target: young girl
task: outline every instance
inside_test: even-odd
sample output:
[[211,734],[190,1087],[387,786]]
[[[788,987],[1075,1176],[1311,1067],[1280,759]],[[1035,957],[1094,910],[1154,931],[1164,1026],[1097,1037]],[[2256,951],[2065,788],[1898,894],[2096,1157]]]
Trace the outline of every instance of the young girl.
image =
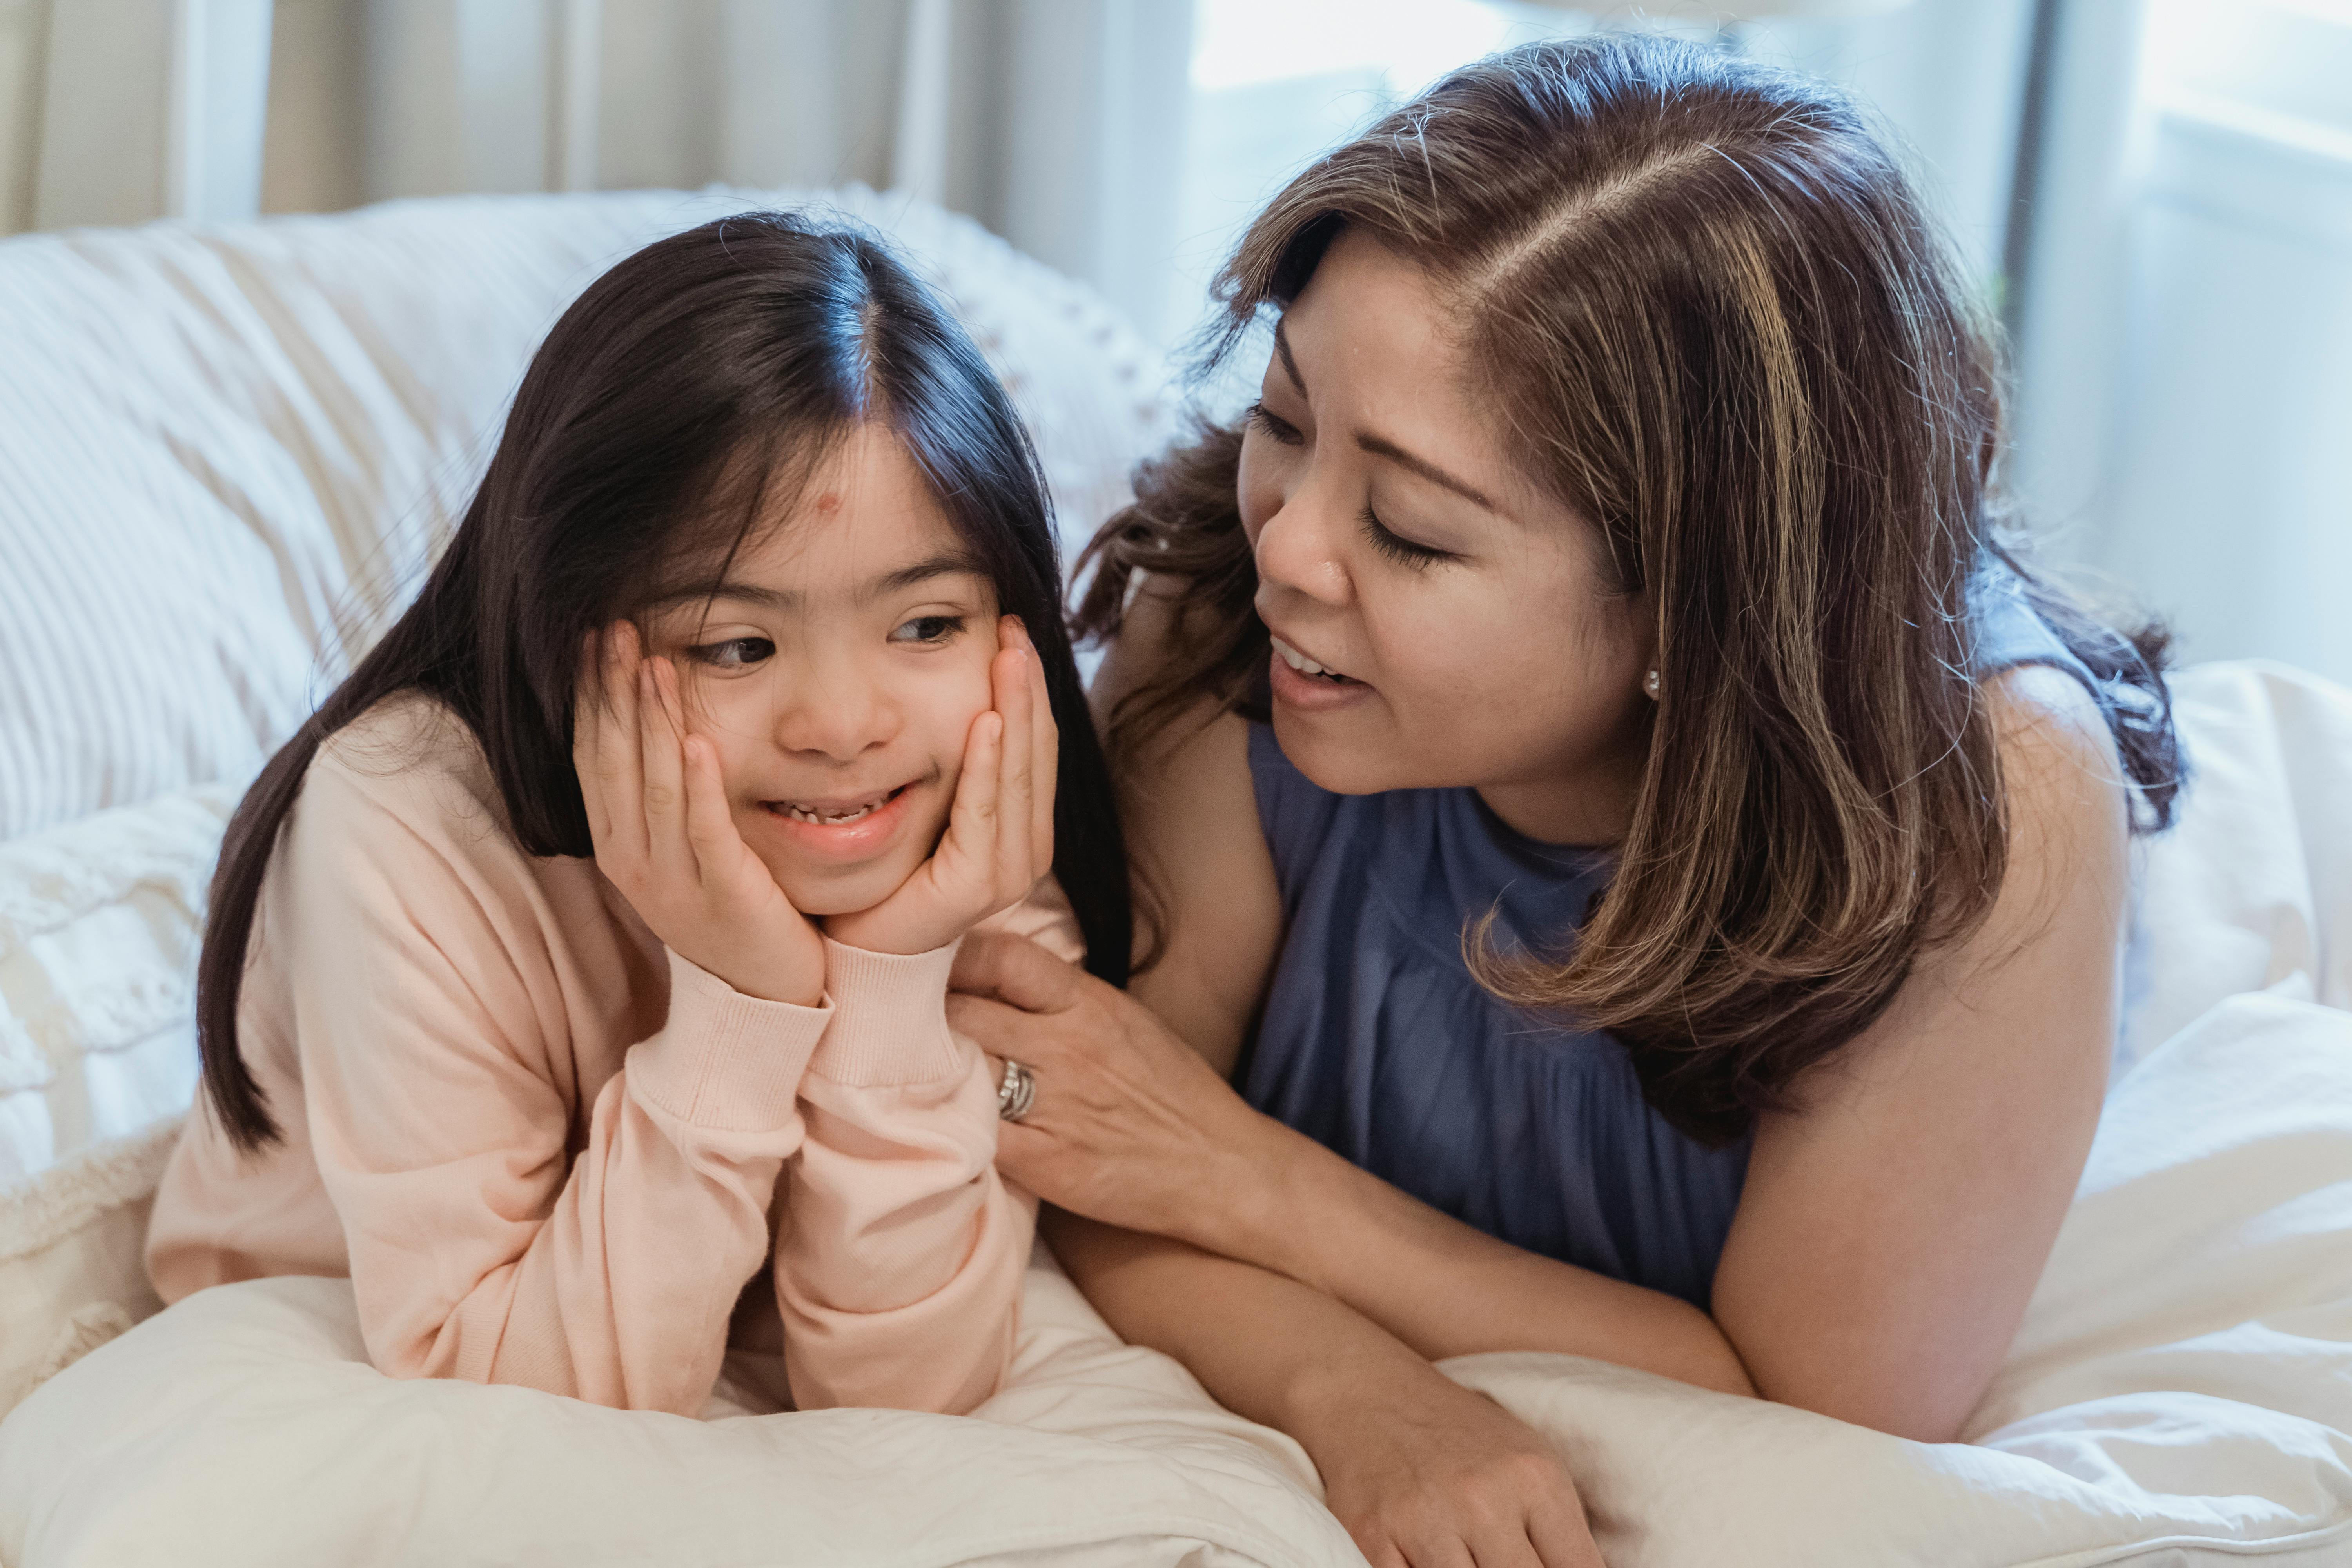
[[988,1397],[1008,1361],[1034,1207],[993,1171],[1000,1086],[982,1055],[945,1026],[944,988],[958,941],[976,924],[1026,931],[1117,981],[1129,950],[1124,871],[1106,779],[1062,624],[1049,510],[1032,450],[1000,387],[949,314],[871,237],[782,215],[724,218],[656,244],[614,268],[566,312],[531,363],[477,500],[416,604],[261,774],[227,832],[199,975],[199,1022],[208,1106],[191,1119],[157,1194],[147,1263],[166,1302],[209,1285],[281,1273],[349,1275],[370,1356],[385,1373],[526,1384],[615,1406],[699,1413],[720,1383],[753,1409],[870,1404],[961,1413]]

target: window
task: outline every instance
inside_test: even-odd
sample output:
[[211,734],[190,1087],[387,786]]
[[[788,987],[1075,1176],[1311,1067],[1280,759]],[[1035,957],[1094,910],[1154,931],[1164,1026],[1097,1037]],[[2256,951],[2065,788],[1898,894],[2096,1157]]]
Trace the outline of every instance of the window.
[[1450,69],[1499,48],[1584,28],[1586,22],[1570,15],[1537,13],[1529,6],[1467,0],[1196,0],[1188,125],[1177,204],[1179,241],[1161,318],[1140,325],[1164,343],[1179,349],[1204,318],[1207,285],[1248,222],[1286,179],[1323,150]]

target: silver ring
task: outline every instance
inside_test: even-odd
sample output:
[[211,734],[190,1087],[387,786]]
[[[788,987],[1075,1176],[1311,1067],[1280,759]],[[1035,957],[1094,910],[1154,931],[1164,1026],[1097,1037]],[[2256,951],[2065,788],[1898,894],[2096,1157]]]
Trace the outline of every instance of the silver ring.
[[1000,1120],[1019,1122],[1032,1108],[1035,1092],[1035,1076],[1031,1068],[1007,1058],[998,1093]]

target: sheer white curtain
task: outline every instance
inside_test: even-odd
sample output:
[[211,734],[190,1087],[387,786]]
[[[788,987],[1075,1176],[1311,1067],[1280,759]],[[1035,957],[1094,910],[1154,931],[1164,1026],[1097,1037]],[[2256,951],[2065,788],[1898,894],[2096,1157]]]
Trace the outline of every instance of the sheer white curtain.
[[453,193],[862,183],[929,197],[978,218],[1013,243],[1128,305],[1157,300],[1174,218],[1155,195],[1172,181],[1182,143],[1191,33],[1189,0],[0,0],[0,232],[179,216],[229,219],[268,211],[333,211],[389,196]]

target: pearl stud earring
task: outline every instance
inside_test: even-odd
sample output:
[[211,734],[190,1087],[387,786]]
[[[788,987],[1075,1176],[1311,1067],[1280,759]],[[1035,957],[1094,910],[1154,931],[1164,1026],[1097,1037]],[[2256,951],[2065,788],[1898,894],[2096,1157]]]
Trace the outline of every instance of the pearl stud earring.
[[1661,674],[1658,668],[1653,668],[1648,672],[1643,684],[1643,691],[1654,702],[1659,699],[1662,687]]

